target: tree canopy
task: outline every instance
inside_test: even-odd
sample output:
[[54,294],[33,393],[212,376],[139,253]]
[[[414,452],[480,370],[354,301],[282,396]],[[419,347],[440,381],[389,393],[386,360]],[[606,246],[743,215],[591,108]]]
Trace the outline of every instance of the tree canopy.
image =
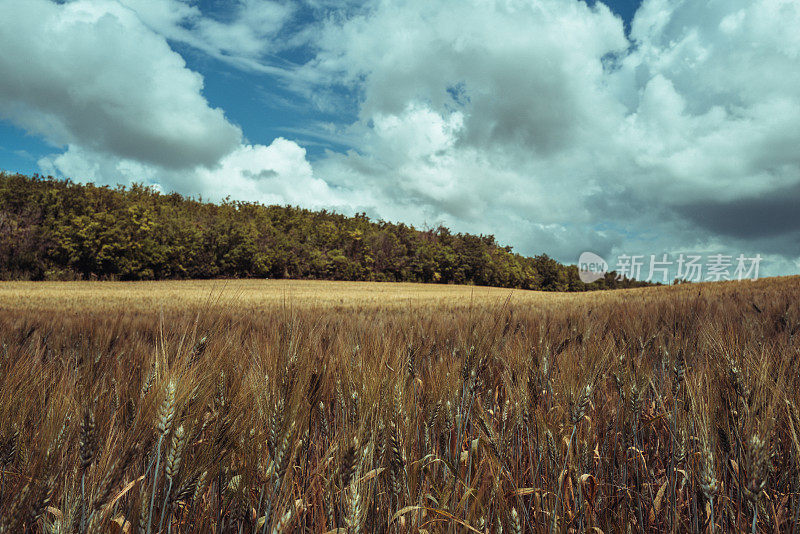
[[0,173],[0,279],[58,280],[73,279],[147,280],[197,278],[280,278],[393,281],[469,284],[554,291],[575,291],[640,286],[646,283],[627,279],[618,280],[614,272],[591,284],[581,283],[576,266],[565,266],[544,254],[527,258],[496,242],[494,236],[453,233],[444,227],[422,230],[404,224],[370,220],[364,213],[349,217],[332,212],[228,200],[216,204],[175,194],[164,194],[143,185],[107,187],[45,177]]

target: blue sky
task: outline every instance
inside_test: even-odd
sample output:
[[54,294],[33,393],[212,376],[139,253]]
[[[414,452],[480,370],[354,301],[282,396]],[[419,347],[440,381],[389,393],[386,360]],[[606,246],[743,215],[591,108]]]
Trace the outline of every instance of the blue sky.
[[573,264],[588,249],[613,262],[622,254],[763,255],[765,274],[788,274],[800,271],[800,165],[800,40],[794,30],[800,23],[800,7],[791,0],[628,1],[518,0],[489,1],[417,0],[334,2],[327,0],[33,0],[0,0],[0,117],[0,169],[111,184],[137,182],[211,199],[227,197],[355,213],[422,226],[448,225],[457,231],[491,233],[524,254],[546,253]]

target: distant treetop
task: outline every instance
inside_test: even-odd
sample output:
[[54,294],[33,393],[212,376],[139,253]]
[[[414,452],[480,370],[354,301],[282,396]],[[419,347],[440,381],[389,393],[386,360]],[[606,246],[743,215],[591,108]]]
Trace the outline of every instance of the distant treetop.
[[493,235],[454,234],[445,227],[420,231],[409,225],[370,220],[363,212],[350,217],[326,211],[315,211],[289,206],[270,206],[227,199],[217,204],[190,198],[175,193],[163,194],[143,185],[107,187],[42,177],[0,173],[0,279],[103,279],[136,280],[207,278],[278,278],[391,281],[469,284],[552,291],[576,291],[643,286],[647,283],[627,279],[617,280],[614,271],[590,285],[579,281],[577,266],[565,266],[544,254],[529,258],[512,252],[511,247],[498,245]]

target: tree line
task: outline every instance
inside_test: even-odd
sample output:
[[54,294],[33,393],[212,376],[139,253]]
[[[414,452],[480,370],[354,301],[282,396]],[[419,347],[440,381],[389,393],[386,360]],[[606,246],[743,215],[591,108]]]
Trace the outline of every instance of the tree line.
[[617,277],[613,271],[593,284],[584,284],[578,277],[577,267],[564,265],[544,254],[527,258],[496,242],[494,236],[453,233],[445,227],[421,230],[405,224],[370,220],[364,213],[350,217],[331,212],[230,200],[213,203],[172,193],[164,194],[143,185],[108,187],[38,176],[0,173],[0,280],[136,280],[230,278],[278,278],[420,282],[469,284],[554,291],[577,291],[641,286],[647,283]]

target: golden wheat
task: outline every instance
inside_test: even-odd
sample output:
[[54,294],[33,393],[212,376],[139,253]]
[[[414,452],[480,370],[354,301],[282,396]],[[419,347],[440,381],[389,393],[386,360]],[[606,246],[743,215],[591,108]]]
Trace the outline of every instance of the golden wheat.
[[159,285],[108,285],[109,294],[91,305],[90,292],[102,293],[107,286],[0,286],[0,333],[0,532],[419,532],[728,532],[791,532],[800,517],[800,304],[800,278],[751,283],[709,284],[568,296],[462,288],[422,288],[385,284],[327,286],[345,288],[321,297],[325,284],[296,283],[308,293],[274,290],[294,284],[241,282],[208,297],[209,283],[165,284],[168,302],[148,293]]

